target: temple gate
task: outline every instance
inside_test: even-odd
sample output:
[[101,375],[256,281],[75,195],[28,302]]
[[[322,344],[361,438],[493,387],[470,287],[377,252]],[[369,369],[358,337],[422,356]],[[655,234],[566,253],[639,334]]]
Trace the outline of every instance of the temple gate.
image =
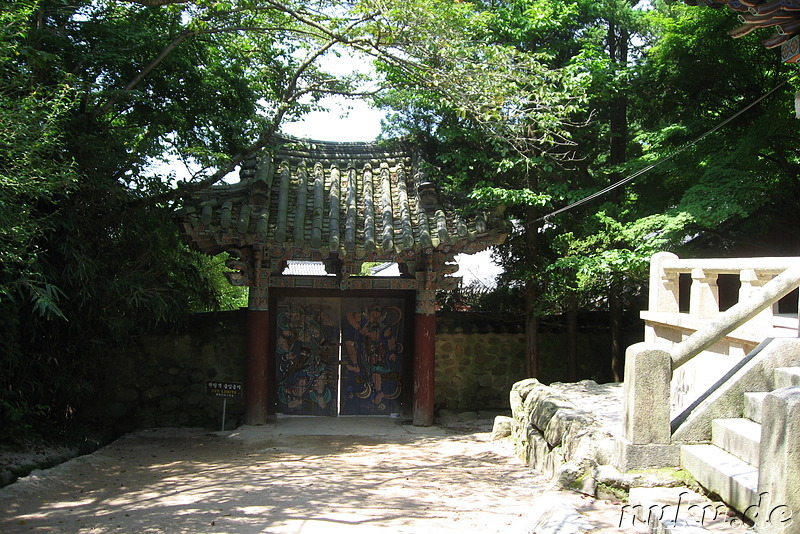
[[[408,146],[365,143],[336,143],[277,138],[272,146],[248,158],[241,168],[239,183],[216,185],[198,192],[175,214],[192,246],[207,254],[229,253],[230,283],[249,287],[246,401],[246,424],[264,424],[276,413],[306,415],[385,415],[412,412],[414,425],[431,426],[434,414],[435,318],[435,290],[454,288],[455,254],[478,252],[505,239],[500,226],[482,212],[469,219],[456,214],[425,174],[424,164]],[[397,262],[400,277],[359,276],[363,262]],[[326,272],[315,275],[284,275],[288,260],[321,262]]]

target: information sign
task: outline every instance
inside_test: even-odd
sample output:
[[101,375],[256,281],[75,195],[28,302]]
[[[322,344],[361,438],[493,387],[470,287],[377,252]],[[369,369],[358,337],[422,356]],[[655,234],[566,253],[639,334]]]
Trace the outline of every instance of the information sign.
[[213,396],[231,398],[238,398],[242,397],[243,387],[243,383],[214,381],[207,381],[207,394]]

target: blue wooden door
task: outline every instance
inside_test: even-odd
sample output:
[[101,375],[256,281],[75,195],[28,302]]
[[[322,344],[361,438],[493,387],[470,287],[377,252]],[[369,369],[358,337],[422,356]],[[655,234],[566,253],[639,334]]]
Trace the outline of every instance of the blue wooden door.
[[339,327],[340,315],[339,306],[340,298],[303,298],[287,297],[277,299],[277,317],[276,342],[277,412],[282,414],[337,416],[337,388],[339,376]]
[[400,412],[400,404],[403,351],[402,345],[404,321],[403,300],[388,298],[350,298],[342,300],[341,309],[342,362],[340,392],[340,414],[345,415],[387,415]]

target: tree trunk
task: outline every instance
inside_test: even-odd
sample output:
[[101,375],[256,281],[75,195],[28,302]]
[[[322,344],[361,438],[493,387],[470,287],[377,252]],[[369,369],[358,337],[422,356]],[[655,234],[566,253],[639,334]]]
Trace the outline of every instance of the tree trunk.
[[535,306],[538,295],[532,282],[529,282],[529,286],[526,291],[526,319],[525,323],[526,345],[526,376],[534,378],[540,378],[540,367],[538,337],[539,318],[535,310]]
[[623,327],[622,329],[623,320],[622,283],[614,279],[610,285],[608,298],[609,306],[609,323],[611,338],[611,366],[612,380],[615,382],[622,382],[624,374],[624,356]]
[[570,298],[570,301],[568,305],[567,316],[568,348],[568,382],[574,382],[578,381],[578,309],[577,304],[574,298]]
[[[627,114],[628,105],[627,87],[616,87],[611,104],[610,125],[610,147],[609,162],[612,166],[624,163],[627,157],[628,125]],[[618,26],[612,22],[609,22],[607,38],[610,59],[615,69],[620,70],[627,68],[629,49],[628,42],[630,37],[627,29]],[[622,178],[616,174],[612,179],[612,183]],[[619,189],[615,189],[614,195],[619,196]]]
[[[525,322],[526,346],[526,373],[528,377],[540,378],[540,366],[538,338],[539,317],[537,313],[539,293],[536,277],[538,260],[538,223],[533,222],[538,219],[539,211],[535,206],[528,206],[526,215],[525,254],[529,265],[534,274],[526,281],[525,296],[526,317]],[[529,188],[533,191],[538,191],[538,179],[533,172],[529,179]]]
[[[618,87],[611,102],[610,129],[610,145],[609,164],[618,166],[627,160],[627,146],[629,125],[627,117],[628,101],[626,87]],[[622,333],[623,304],[622,299],[622,281],[614,277],[609,286],[608,300],[609,312],[609,325],[611,336],[611,374],[614,381],[622,381],[622,370],[624,361]],[[610,59],[617,69],[623,69],[627,67],[629,50],[628,42],[630,37],[627,29],[609,22],[607,39]],[[611,198],[617,204],[622,197],[620,187],[612,191]],[[618,172],[611,175],[611,183],[618,182],[622,177]]]

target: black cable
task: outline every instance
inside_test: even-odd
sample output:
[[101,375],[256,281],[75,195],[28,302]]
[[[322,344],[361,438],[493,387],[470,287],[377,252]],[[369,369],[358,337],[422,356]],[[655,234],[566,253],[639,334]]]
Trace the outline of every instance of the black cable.
[[605,194],[614,189],[630,182],[636,178],[673,158],[688,148],[701,142],[704,138],[720,129],[738,117],[775,92],[787,83],[787,79],[768,92],[760,97],[750,104],[722,122],[704,133],[692,141],[686,143],[670,154],[619,181],[612,184],[584,198],[557,210],[526,224],[526,226],[546,220],[553,216],[572,209]]

